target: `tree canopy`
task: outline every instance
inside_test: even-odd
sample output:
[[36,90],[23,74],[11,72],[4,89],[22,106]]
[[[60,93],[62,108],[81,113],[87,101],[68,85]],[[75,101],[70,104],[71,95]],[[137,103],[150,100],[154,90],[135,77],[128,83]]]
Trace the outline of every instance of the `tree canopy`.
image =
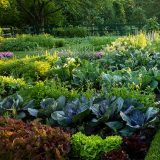
[[86,25],[90,26],[94,24],[99,25],[119,23],[125,24],[130,23],[146,23],[148,18],[156,17],[160,23],[160,11],[159,9],[160,5],[159,0],[117,0],[0,0],[0,26],[4,26],[9,25],[21,27],[22,26],[33,26],[39,31],[45,26],[52,25],[50,26]]

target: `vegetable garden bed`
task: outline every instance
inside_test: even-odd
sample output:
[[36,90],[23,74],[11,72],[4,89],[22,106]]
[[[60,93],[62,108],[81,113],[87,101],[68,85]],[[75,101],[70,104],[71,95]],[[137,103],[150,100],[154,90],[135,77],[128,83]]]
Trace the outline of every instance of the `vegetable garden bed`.
[[[56,53],[52,55],[48,54],[40,56],[27,57],[20,59],[9,57],[2,57],[0,61],[0,137],[3,143],[0,144],[1,151],[0,158],[5,156],[9,160],[19,157],[19,160],[24,159],[48,160],[53,159],[59,160],[59,159],[106,160],[144,160],[147,154],[146,160],[152,159],[156,153],[157,158],[160,150],[155,150],[159,135],[158,129],[159,127],[159,100],[160,70],[160,53],[154,44],[159,43],[159,40],[151,41],[143,34],[140,35],[120,38],[108,45],[98,52],[94,52],[89,56],[82,56]],[[26,141],[28,138],[33,141],[30,146]],[[34,148],[35,152],[25,155]],[[20,146],[23,146],[24,152],[25,156]],[[152,139],[157,131],[157,133],[154,140]],[[58,141],[53,138],[57,137]]]

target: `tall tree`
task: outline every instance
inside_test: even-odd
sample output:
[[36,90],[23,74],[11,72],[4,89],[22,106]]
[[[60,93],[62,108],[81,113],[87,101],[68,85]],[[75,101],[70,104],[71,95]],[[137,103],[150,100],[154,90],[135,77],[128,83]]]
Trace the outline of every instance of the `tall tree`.
[[42,31],[45,25],[46,25],[47,19],[51,18],[49,17],[54,17],[56,13],[69,8],[71,10],[75,10],[78,8],[80,8],[80,5],[83,4],[83,0],[28,0],[16,0],[18,8],[21,12],[23,16],[27,18],[30,22],[36,29],[37,33],[38,32]]
[[19,14],[18,9],[17,11],[15,0],[0,0],[0,25],[4,26],[8,25],[15,26],[18,24]]

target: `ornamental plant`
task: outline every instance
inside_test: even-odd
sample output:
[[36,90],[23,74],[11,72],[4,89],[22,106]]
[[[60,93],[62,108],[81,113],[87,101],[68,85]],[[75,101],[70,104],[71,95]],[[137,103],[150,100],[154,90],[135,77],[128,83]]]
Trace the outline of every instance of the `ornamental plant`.
[[5,58],[11,58],[15,55],[11,52],[0,52],[0,59]]
[[19,90],[25,86],[26,86],[26,82],[22,79],[18,78],[19,79],[16,79],[11,76],[10,77],[6,76],[0,76],[0,96],[6,96],[14,94],[15,92]]
[[36,121],[29,123],[24,123],[24,122],[12,119],[8,119],[0,117],[0,159],[11,160],[28,160],[32,159],[39,160],[49,160],[53,159],[57,160],[61,160],[69,153],[70,149],[70,134],[66,132],[65,132],[59,128],[52,128],[45,125],[41,125],[40,123]]

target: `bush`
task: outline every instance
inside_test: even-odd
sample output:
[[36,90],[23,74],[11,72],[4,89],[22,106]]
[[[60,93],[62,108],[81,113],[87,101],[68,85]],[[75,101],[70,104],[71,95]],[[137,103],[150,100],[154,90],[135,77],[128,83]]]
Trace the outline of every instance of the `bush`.
[[122,138],[119,136],[112,136],[105,138],[107,139],[102,139],[101,137],[92,135],[93,136],[86,136],[83,134],[79,132],[79,133],[74,134],[71,139],[71,143],[73,148],[73,153],[78,155],[84,159],[90,160],[94,160],[99,159],[101,153],[106,152],[108,152],[115,149],[118,149],[122,143]]
[[29,60],[25,59],[18,60],[17,58],[17,60],[3,61],[0,62],[0,74],[3,76],[14,76],[16,78],[22,77],[26,80],[30,81],[38,79],[38,73],[36,73],[36,68],[34,63]]
[[35,71],[39,73],[38,74],[41,76],[44,76],[50,69],[51,67],[49,63],[47,62],[39,61],[35,61],[34,63],[35,67]]
[[123,53],[130,50],[131,49],[144,49],[149,43],[149,42],[146,35],[144,33],[140,33],[140,34],[132,36],[127,36],[116,39],[113,43],[112,41],[112,45],[107,46],[106,50],[108,53],[117,52],[117,51],[119,52],[123,52]]
[[63,47],[64,47],[65,43],[65,40],[63,39],[59,39],[55,41],[55,46],[56,48]]
[[18,41],[33,42],[31,43],[35,42],[41,47],[48,48],[52,48],[54,46],[55,42],[55,38],[52,36],[48,34],[33,35],[28,35],[29,34],[25,35],[21,35],[17,36],[16,40]]
[[35,42],[26,42],[19,40],[11,39],[7,39],[9,40],[5,40],[1,43],[0,50],[3,51],[20,51],[31,50],[35,49],[39,47],[37,43]]
[[2,39],[4,40],[1,42],[1,46],[0,50],[3,51],[19,51],[32,50],[36,49],[40,47],[49,48],[53,48],[55,44],[56,40],[54,37],[46,34],[41,34],[43,35],[33,35],[35,36],[29,35],[20,35],[15,38]]
[[88,32],[87,28],[83,27],[69,27],[67,28],[58,28],[54,29],[53,27],[52,34],[60,37],[85,37],[89,35],[89,30]]
[[68,98],[78,97],[78,91],[71,89],[73,90],[69,90],[67,87],[60,83],[55,81],[48,81],[44,82],[40,81],[41,82],[36,82],[36,84],[31,86],[26,86],[24,89],[20,90],[20,96],[21,94],[23,98],[24,96],[25,101],[27,102],[31,100],[35,99],[36,104],[38,104],[39,106],[40,101],[45,98],[54,98],[56,99],[62,95],[63,95]]
[[91,38],[91,39],[90,43],[94,46],[101,46],[105,45],[110,44],[117,39],[115,38],[117,37],[95,37]]
[[17,59],[5,61],[5,60],[0,61],[0,74],[4,76],[13,76],[17,78],[22,77],[26,80],[29,81],[33,81],[46,78],[47,74],[48,73],[50,69],[52,64],[55,63],[56,60],[54,56],[40,56],[42,57],[25,58],[21,59]]
[[146,160],[159,160],[160,158],[160,142],[159,144],[160,140],[160,129],[155,136],[152,142],[149,150],[145,159]]
[[0,129],[1,127],[0,134],[0,159],[11,160],[28,160],[32,159],[43,160],[47,160],[54,159],[59,160],[66,156],[70,150],[70,134],[65,132],[62,130],[58,128],[53,128],[43,125],[37,122],[28,123],[24,123],[24,122],[12,119],[7,119],[0,117]]
[[7,96],[13,94],[17,91],[24,87],[26,84],[24,80],[22,79],[15,79],[12,77],[0,76],[0,95],[3,96]]
[[158,23],[158,19],[155,17],[149,19],[148,18],[147,23],[144,27],[145,30],[149,32],[150,31],[158,31],[160,28],[160,24]]
[[142,104],[143,104],[148,107],[151,107],[155,105],[155,95],[152,93],[142,92],[142,90],[138,90],[130,89],[126,87],[112,87],[112,88],[109,93],[111,97],[114,96],[121,97],[125,99],[130,98],[136,99],[136,100]]

